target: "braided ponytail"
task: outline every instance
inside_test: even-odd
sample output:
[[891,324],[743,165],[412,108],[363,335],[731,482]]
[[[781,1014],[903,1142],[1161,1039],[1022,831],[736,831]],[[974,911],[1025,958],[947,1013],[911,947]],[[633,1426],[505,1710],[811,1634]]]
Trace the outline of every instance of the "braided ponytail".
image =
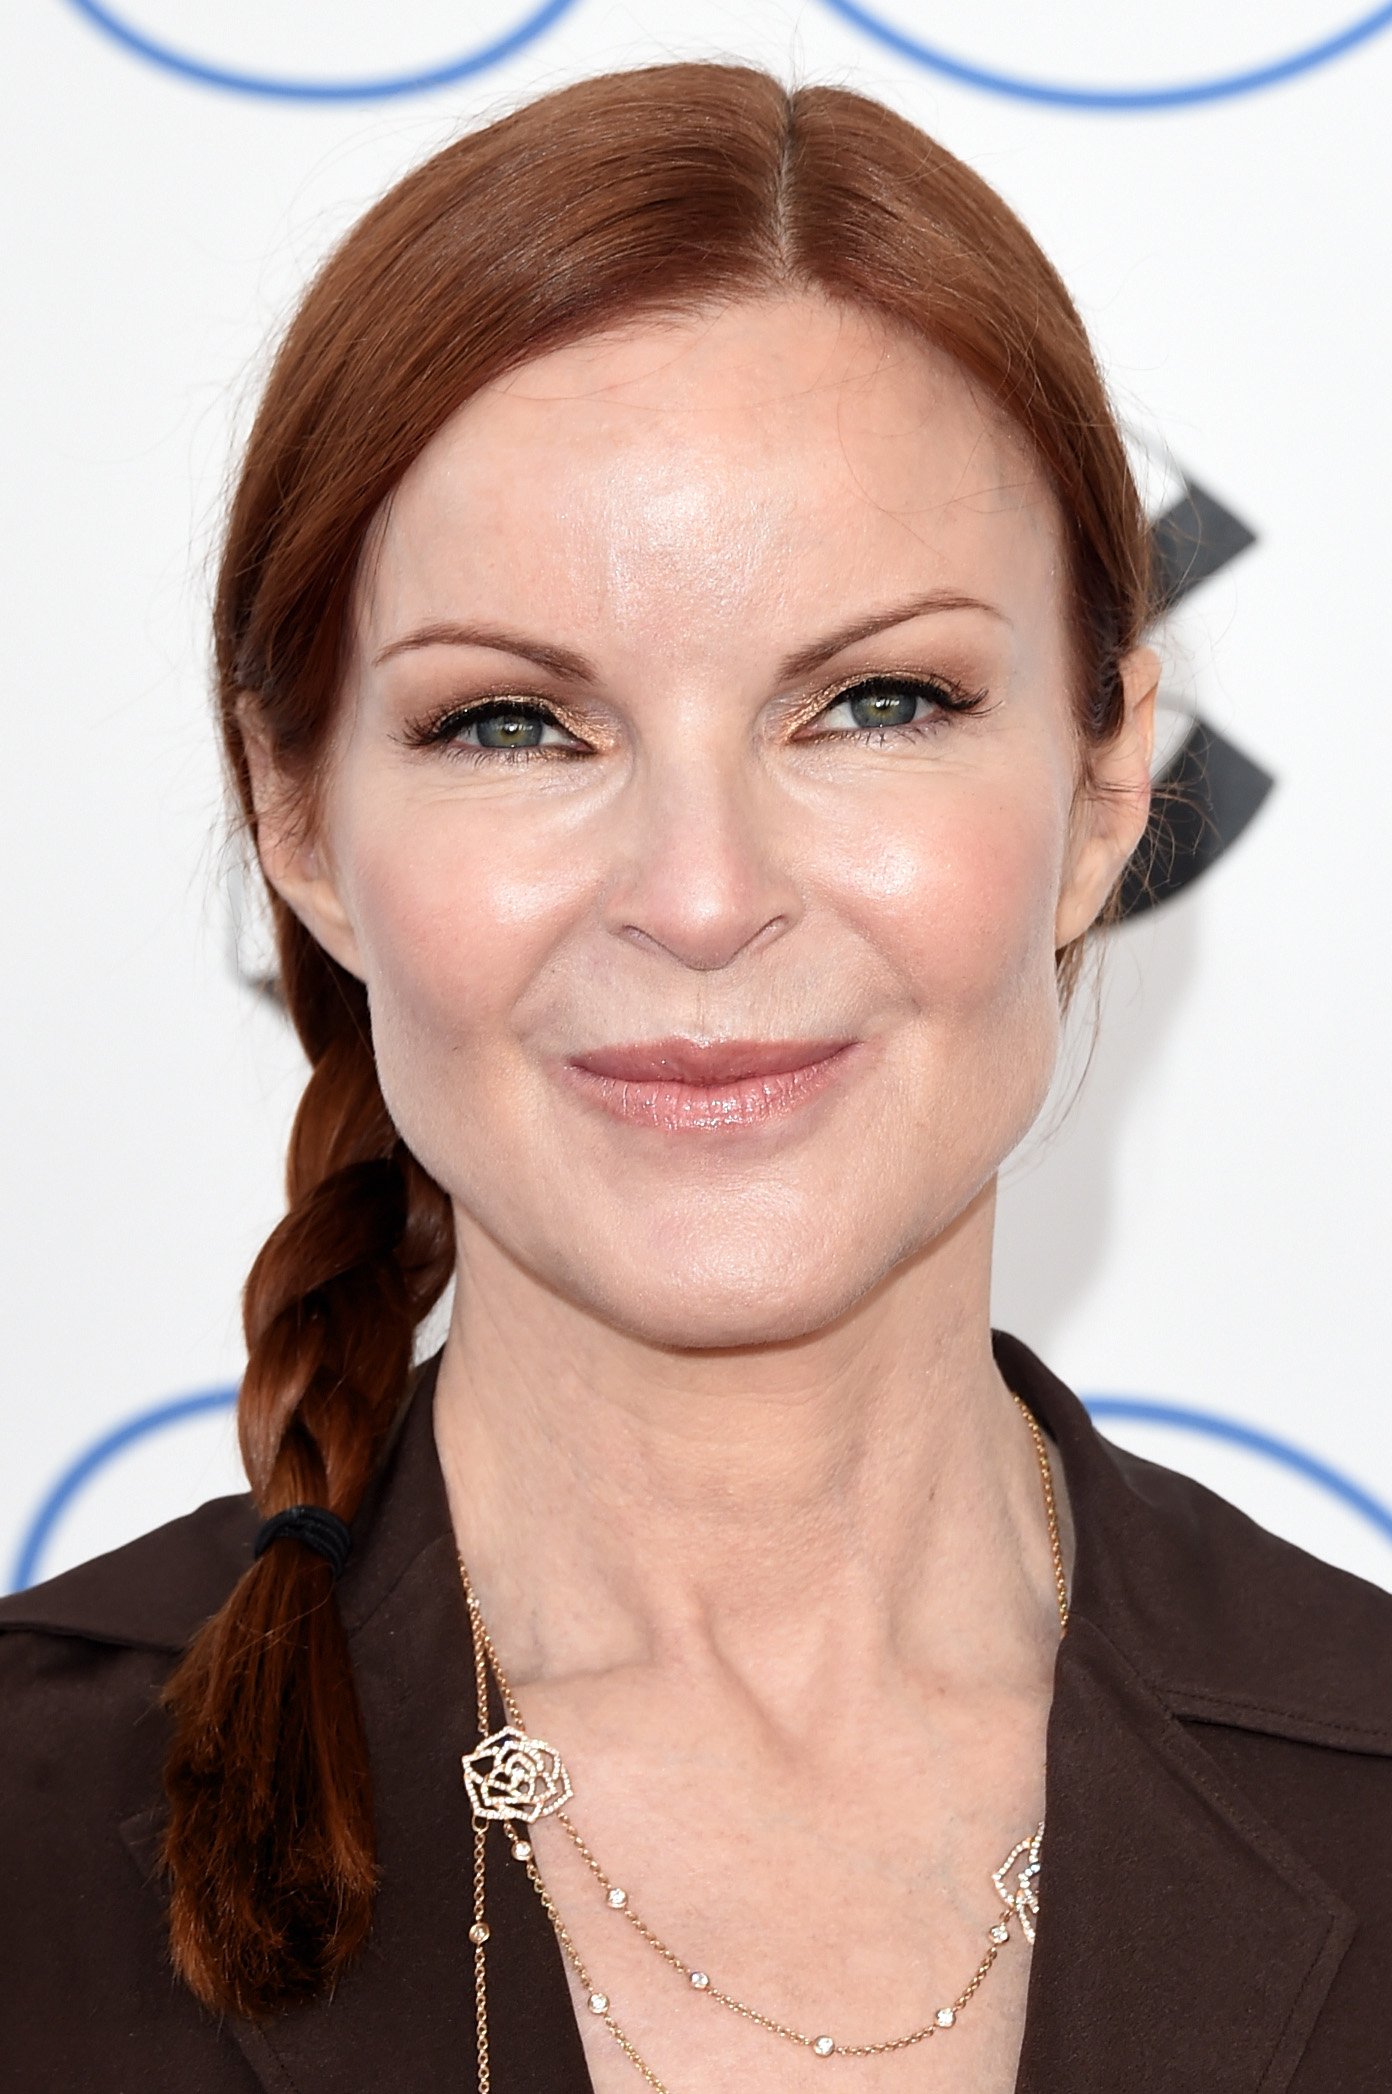
[[[347,1645],[327,1563],[302,1543],[283,1539],[256,1561],[190,1647],[164,1692],[176,1729],[165,1769],[169,1814],[162,1855],[171,1883],[170,1938],[174,1966],[200,1999],[215,2009],[259,2018],[329,1985],[367,1935],[376,1878],[366,1743]],[[348,1522],[356,1512],[406,1388],[416,1327],[443,1291],[453,1264],[449,1204],[395,1135],[378,1086],[360,985],[343,978],[340,1026],[316,1060],[294,1124],[288,1167],[289,1209],[252,1266],[243,1301],[249,1360],[239,1399],[239,1436],[252,1491],[264,1517],[300,1501],[324,1506]],[[295,958],[330,966],[316,948]]]

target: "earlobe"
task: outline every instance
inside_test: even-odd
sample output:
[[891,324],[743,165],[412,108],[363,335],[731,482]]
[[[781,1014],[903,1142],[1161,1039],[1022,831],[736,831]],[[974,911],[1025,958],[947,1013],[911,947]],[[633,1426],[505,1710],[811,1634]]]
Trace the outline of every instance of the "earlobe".
[[305,829],[301,801],[276,758],[252,700],[245,694],[237,706],[254,802],[256,848],[265,879],[337,964],[362,979],[356,937],[340,897],[327,856],[318,839]]
[[1144,833],[1150,808],[1155,706],[1162,666],[1157,650],[1147,645],[1131,649],[1120,665],[1124,704],[1123,720],[1111,742],[1093,754],[1091,787],[1080,789],[1074,808],[1073,832],[1056,914],[1055,950],[1062,950],[1093,924]]

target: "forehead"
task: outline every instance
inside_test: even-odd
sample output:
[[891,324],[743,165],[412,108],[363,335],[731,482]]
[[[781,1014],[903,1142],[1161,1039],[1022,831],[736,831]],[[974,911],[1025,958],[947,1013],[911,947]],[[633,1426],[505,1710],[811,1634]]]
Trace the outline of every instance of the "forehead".
[[854,601],[854,607],[918,587],[954,586],[989,597],[1024,622],[1056,617],[1060,534],[1056,505],[1021,437],[954,362],[925,342],[863,313],[811,294],[744,301],[676,319],[640,321],[539,357],[478,392],[436,435],[403,479],[376,525],[358,617],[374,644],[410,620],[470,612],[556,618],[620,645],[671,637],[677,617],[687,645],[756,612],[776,641]]

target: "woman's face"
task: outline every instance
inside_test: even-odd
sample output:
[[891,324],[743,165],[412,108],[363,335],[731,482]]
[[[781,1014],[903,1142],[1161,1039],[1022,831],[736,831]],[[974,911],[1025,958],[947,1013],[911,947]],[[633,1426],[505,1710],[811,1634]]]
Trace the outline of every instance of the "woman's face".
[[[485,1238],[527,1276],[597,1317],[661,1344],[761,1343],[822,1327],[945,1231],[983,1189],[1040,1109],[1057,1051],[1056,949],[1090,922],[1145,819],[1148,656],[1128,663],[1131,727],[1108,758],[1111,797],[1079,794],[1059,516],[1026,457],[950,362],[865,317],[803,295],[631,328],[541,357],[473,398],[427,447],[378,520],[360,578],[354,651],[312,847],[261,828],[267,869],[324,945],[367,984],[383,1090],[400,1132],[455,1202],[465,1263]],[[706,1077],[673,1043],[741,1043]],[[749,1075],[755,1041],[795,1073]],[[575,1066],[628,1048],[627,1074]]]

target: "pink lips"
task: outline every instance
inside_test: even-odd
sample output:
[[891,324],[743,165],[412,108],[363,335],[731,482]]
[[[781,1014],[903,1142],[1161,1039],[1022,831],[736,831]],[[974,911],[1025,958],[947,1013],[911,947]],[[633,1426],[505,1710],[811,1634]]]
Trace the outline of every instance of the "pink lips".
[[844,1040],[725,1041],[703,1044],[678,1037],[595,1050],[562,1064],[564,1073],[592,1102],[621,1120],[677,1131],[762,1124],[793,1110],[823,1090],[840,1075],[855,1042]]

